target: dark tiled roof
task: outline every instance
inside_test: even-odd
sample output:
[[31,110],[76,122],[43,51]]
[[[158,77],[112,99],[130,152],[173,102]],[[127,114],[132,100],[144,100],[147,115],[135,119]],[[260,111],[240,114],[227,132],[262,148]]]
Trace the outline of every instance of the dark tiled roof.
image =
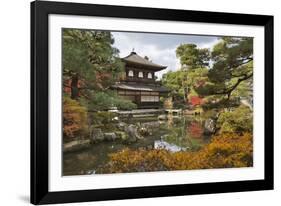
[[152,62],[147,59],[140,56],[135,53],[137,52],[131,52],[131,54],[123,58],[122,58],[124,62],[131,63],[141,65],[147,67],[148,67],[157,71],[158,71],[162,70],[166,68],[166,66],[159,65]]
[[137,84],[123,83],[117,83],[111,87],[113,88],[126,90],[141,91],[152,91],[163,92],[167,92],[169,91],[166,87],[158,85],[147,84],[143,84],[135,83]]

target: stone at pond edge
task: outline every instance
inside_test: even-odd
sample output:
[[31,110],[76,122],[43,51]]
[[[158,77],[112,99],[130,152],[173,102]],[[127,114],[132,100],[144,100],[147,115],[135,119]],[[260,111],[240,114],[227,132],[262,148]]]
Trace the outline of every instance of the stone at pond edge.
[[156,121],[157,122],[150,122],[142,123],[142,125],[141,126],[146,128],[149,129],[155,129],[160,127],[160,122]]
[[135,142],[139,139],[143,139],[143,138],[138,132],[138,130],[136,126],[131,124],[132,125],[130,125],[127,127],[125,127],[125,131],[128,135],[128,137],[127,141],[130,142]]
[[123,131],[124,131],[124,130],[127,125],[127,124],[123,122],[119,122],[117,125],[117,128]]
[[122,131],[119,131],[115,132],[116,136],[123,141],[126,141],[128,138],[128,134]]
[[158,120],[167,120],[168,119],[167,115],[159,115],[158,118]]
[[117,139],[117,135],[113,132],[109,133],[104,133],[104,139],[107,141],[115,141]]
[[90,140],[86,139],[88,140],[76,140],[68,143],[64,143],[63,146],[63,150],[64,152],[68,152],[77,151],[77,150],[85,148],[89,146],[90,144]]

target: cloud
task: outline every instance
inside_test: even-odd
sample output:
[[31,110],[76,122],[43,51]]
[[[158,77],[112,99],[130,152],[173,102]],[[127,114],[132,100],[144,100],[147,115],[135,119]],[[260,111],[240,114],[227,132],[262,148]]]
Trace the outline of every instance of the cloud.
[[214,37],[202,36],[180,35],[158,34],[143,33],[125,32],[112,32],[115,42],[113,46],[119,49],[120,53],[119,54],[120,57],[124,57],[130,54],[133,49],[138,55],[143,56],[148,56],[150,60],[155,63],[166,66],[168,67],[166,69],[156,73],[159,79],[163,74],[169,71],[174,71],[180,69],[180,63],[176,56],[175,50],[180,44],[185,43],[193,43],[197,44],[201,48],[210,48],[219,40]]
[[202,48],[207,48],[212,49],[214,45],[218,43],[220,40],[221,39],[217,38],[209,42],[204,42],[197,44],[197,47]]

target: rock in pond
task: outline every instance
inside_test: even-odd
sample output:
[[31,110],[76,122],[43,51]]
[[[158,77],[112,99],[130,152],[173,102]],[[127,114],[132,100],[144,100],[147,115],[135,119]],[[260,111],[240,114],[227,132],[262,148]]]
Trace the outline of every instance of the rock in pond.
[[140,127],[139,130],[140,135],[141,135],[145,136],[152,135],[152,131],[149,129],[145,127]]
[[215,133],[216,129],[215,123],[216,124],[215,120],[211,118],[210,118],[206,120],[204,126],[204,134],[211,134]]
[[98,141],[103,141],[104,139],[104,134],[103,134],[101,129],[99,128],[90,128],[90,139],[91,143],[100,142]]
[[160,125],[160,122],[158,121],[152,121],[154,122],[149,122],[143,123],[137,128],[139,128],[138,130],[141,135],[145,136],[152,135],[153,131],[159,129]]

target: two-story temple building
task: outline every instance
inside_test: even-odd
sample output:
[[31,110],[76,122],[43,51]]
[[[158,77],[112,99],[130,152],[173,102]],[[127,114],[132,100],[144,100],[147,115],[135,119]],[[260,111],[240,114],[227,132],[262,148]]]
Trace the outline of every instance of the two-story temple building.
[[118,95],[130,100],[136,104],[137,104],[138,108],[160,108],[160,97],[168,93],[168,89],[162,86],[156,82],[155,73],[162,70],[166,68],[166,66],[162,66],[149,61],[148,57],[144,57],[138,56],[136,52],[131,52],[131,54],[121,59],[125,64],[125,73],[126,73],[125,77],[114,85],[113,88],[117,90]]

